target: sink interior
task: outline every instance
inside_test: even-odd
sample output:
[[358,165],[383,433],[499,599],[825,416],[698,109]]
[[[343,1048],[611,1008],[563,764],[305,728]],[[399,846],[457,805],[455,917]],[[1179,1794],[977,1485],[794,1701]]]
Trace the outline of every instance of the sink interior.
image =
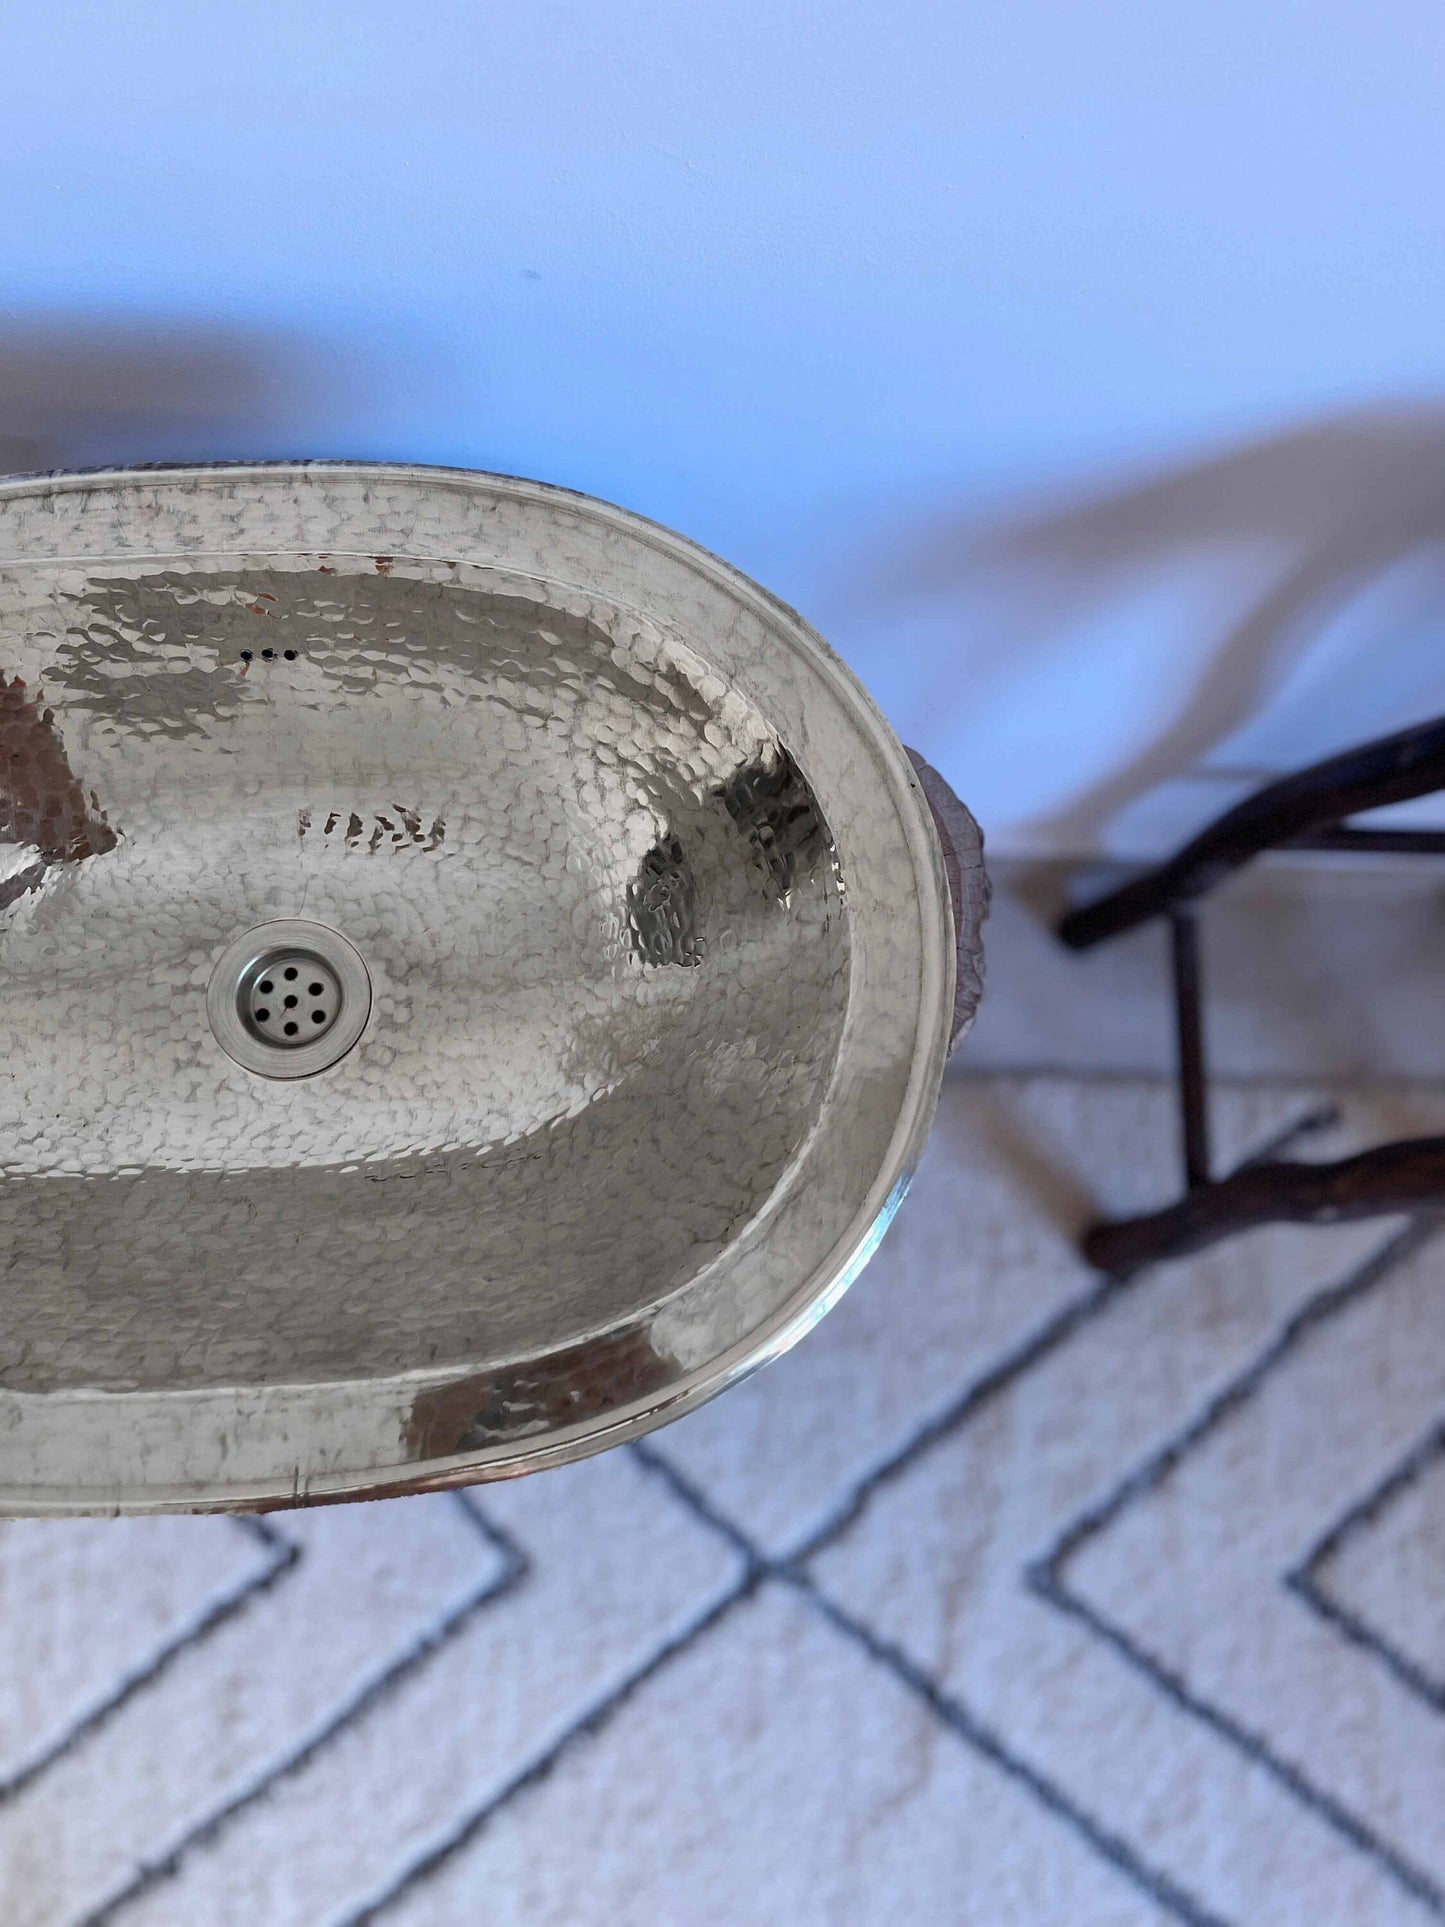
[[[706,635],[670,633],[635,611],[533,576],[403,557],[286,554],[6,565],[0,576],[0,1234],[7,1290],[0,1384],[13,1390],[168,1388],[385,1376],[575,1343],[688,1282],[763,1208],[805,1140],[831,1079],[850,996],[850,947],[839,853],[801,766],[807,758],[709,664]],[[373,1003],[359,1044],[323,1074],[280,1082],[240,1067],[211,1034],[205,996],[216,958],[253,926],[298,917],[337,932],[365,959]]]

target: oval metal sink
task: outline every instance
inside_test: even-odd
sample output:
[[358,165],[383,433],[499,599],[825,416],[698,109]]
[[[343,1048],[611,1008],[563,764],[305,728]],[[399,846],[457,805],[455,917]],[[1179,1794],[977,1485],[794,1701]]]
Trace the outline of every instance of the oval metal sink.
[[116,472],[0,484],[0,1091],[0,1509],[50,1511],[287,1503],[506,1476],[599,1449],[682,1413],[794,1341],[857,1274],[897,1204],[927,1132],[949,1043],[973,1009],[983,886],[976,831],[930,771],[918,774],[854,679],[797,615],[696,545],[613,507],[539,484],[454,471],[328,464]]

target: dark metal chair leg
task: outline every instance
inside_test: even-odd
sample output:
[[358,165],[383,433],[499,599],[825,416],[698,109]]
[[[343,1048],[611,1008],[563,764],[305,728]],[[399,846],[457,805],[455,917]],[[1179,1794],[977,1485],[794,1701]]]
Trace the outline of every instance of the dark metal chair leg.
[[1202,1247],[1236,1231],[1275,1221],[1327,1222],[1392,1212],[1445,1211],[1445,1137],[1385,1144],[1336,1163],[1310,1164],[1264,1157],[1212,1181],[1200,963],[1195,906],[1202,896],[1265,849],[1280,847],[1445,854],[1445,834],[1434,830],[1373,830],[1348,824],[1345,817],[1445,788],[1445,717],[1364,745],[1267,786],[1209,826],[1167,862],[1062,920],[1058,935],[1073,948],[1087,948],[1161,915],[1171,922],[1185,1194],[1175,1203],[1150,1215],[1095,1224],[1082,1242],[1091,1263],[1119,1276]]
[[1151,1215],[1097,1224],[1085,1236],[1083,1249],[1092,1264],[1115,1275],[1128,1275],[1149,1264],[1197,1250],[1238,1231],[1277,1221],[1329,1223],[1393,1212],[1445,1211],[1445,1137],[1430,1137],[1377,1146],[1345,1160],[1315,1164],[1287,1161],[1248,1164],[1224,1179],[1196,1187],[1177,1202]]
[[1197,923],[1193,908],[1174,911],[1171,915],[1173,965],[1176,1000],[1178,1067],[1181,1110],[1182,1147],[1186,1185],[1191,1190],[1209,1182],[1211,1165]]
[[1343,817],[1445,789],[1445,718],[1358,747],[1265,787],[1215,821],[1167,862],[1062,919],[1058,932],[1063,943],[1080,950],[1122,933],[1205,894],[1266,849],[1298,844],[1315,849],[1378,847],[1440,853],[1441,835],[1428,831],[1373,832],[1343,826]]

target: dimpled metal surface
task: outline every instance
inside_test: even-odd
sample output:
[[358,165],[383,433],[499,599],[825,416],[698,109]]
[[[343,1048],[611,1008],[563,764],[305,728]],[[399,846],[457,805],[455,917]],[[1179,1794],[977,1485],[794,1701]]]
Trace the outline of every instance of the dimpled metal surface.
[[[448,472],[323,466],[62,477],[0,486],[0,1234],[8,1301],[0,1345],[0,1505],[29,1510],[244,1503],[483,1477],[577,1455],[686,1408],[794,1338],[853,1275],[901,1192],[935,1098],[954,990],[938,849],[906,762],[854,684],[796,617],[702,551],[617,510],[532,484]],[[361,1041],[323,1074],[287,1083],[252,1074],[221,1051],[206,1021],[206,989],[218,957],[253,926],[300,918],[339,932],[364,959],[373,999]]]

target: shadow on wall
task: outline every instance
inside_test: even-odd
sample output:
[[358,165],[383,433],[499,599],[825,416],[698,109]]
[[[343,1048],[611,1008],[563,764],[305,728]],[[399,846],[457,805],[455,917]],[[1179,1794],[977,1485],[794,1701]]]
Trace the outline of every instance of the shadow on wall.
[[[983,704],[1010,684],[1022,699],[1043,664],[1073,649],[1073,679],[1054,683],[1083,699],[1059,727],[1081,733],[1096,714],[1101,735],[1122,712],[1133,726],[1115,731],[1110,754],[1065,796],[1033,814],[1026,831],[1034,842],[1081,853],[1102,847],[1109,826],[1159,787],[1215,761],[1215,776],[1247,777],[1217,807],[1275,773],[1445,708],[1445,656],[1439,641],[1445,604],[1445,404],[1431,403],[1343,414],[994,522],[968,517],[937,524],[887,569],[891,592],[969,611],[967,648],[925,695],[931,707],[957,712],[960,674]],[[1125,657],[1112,660],[1108,610],[1171,576],[1187,588],[1140,628],[1132,680]],[[1333,635],[1360,597],[1404,566],[1423,606],[1376,611],[1352,641]],[[1302,698],[1296,672],[1329,641],[1329,669]],[[1108,686],[1091,695],[1086,680],[1090,649]],[[1019,753],[1027,756],[1027,711],[1012,710]],[[1258,721],[1293,676],[1286,705],[1264,725]],[[1252,763],[1248,771],[1218,766],[1221,745],[1227,761]]]
[[0,474],[150,461],[290,458],[339,452],[336,439],[365,407],[363,372],[355,358],[306,343],[223,326],[64,315],[40,315],[0,325]]

